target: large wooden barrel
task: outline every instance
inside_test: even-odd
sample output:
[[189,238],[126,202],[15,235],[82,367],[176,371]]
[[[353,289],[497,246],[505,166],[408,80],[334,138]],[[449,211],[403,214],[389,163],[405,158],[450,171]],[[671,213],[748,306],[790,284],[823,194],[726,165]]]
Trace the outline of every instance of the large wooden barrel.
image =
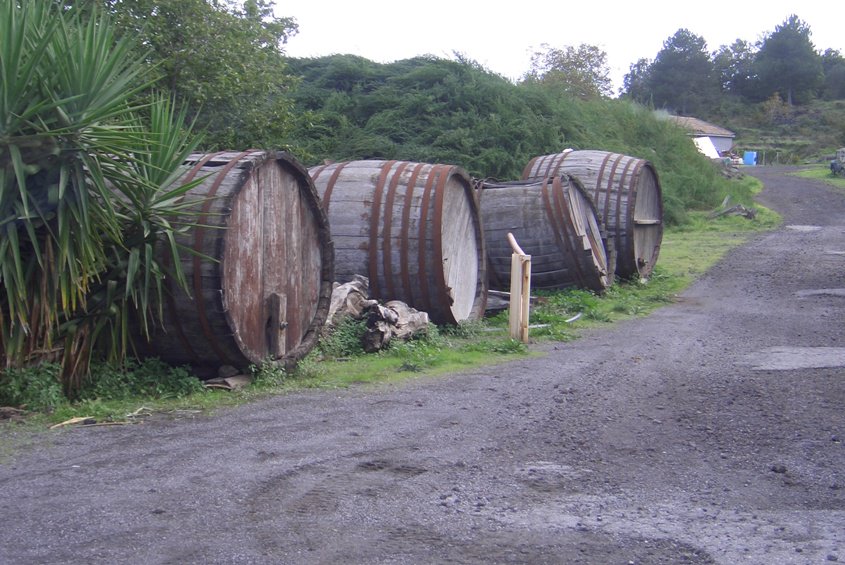
[[154,333],[148,352],[171,363],[192,365],[200,376],[213,375],[222,364],[242,368],[270,359],[292,366],[315,346],[328,311],[333,279],[333,252],[328,222],[307,171],[291,155],[279,152],[249,151],[191,155],[183,180],[204,179],[185,196],[197,202],[185,219],[197,223],[177,240],[190,251],[180,251],[180,262],[190,287],[190,297],[171,282],[164,306],[164,326]]
[[494,289],[505,290],[509,288],[512,251],[506,235],[511,232],[523,250],[531,256],[531,288],[543,289],[583,288],[601,293],[613,283],[615,258],[612,247],[608,250],[608,243],[595,206],[584,188],[571,176],[563,174],[540,180],[500,183],[478,181],[476,186],[480,189],[480,204],[488,254],[491,285]]
[[469,175],[458,166],[381,160],[361,160],[318,166],[309,170],[328,216],[335,248],[335,272],[338,282],[347,282],[356,274],[369,277],[371,297],[383,300],[399,300],[418,310],[427,312],[432,321],[439,324],[454,324],[462,321],[479,319],[483,316],[487,297],[487,279],[484,240],[476,198]]
[[617,261],[616,274],[622,278],[630,278],[636,275],[644,279],[650,275],[658,258],[663,232],[663,212],[661,188],[656,170],[649,161],[616,153],[601,151],[569,151],[561,153],[536,157],[529,162],[523,173],[523,179],[540,179],[565,172],[577,178],[585,187],[595,203],[603,223],[615,245]]

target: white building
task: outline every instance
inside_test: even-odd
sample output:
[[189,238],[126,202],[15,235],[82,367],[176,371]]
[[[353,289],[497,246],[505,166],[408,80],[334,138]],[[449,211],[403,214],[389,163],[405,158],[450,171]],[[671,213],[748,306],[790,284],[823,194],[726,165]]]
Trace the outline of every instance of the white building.
[[687,130],[696,143],[696,144],[703,153],[708,154],[702,147],[708,148],[712,145],[717,153],[716,158],[730,152],[733,146],[735,134],[729,130],[693,117],[675,116],[667,117],[681,127]]

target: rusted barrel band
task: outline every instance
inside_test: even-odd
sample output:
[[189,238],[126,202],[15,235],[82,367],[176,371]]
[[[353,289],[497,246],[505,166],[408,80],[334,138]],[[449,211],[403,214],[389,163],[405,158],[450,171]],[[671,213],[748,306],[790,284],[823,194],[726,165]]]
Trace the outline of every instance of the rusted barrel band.
[[[193,282],[197,315],[204,336],[211,347],[220,360],[226,364],[235,365],[222,348],[212,329],[208,319],[203,295],[202,272],[201,268],[205,229],[200,221],[195,229],[193,250],[197,253],[192,260]],[[245,157],[259,150],[251,149],[242,152],[228,162],[218,173],[207,195],[201,211],[201,218],[207,217],[211,207],[213,199],[229,172]]]
[[378,240],[379,226],[381,222],[381,202],[384,189],[391,168],[396,163],[395,159],[384,163],[380,172],[372,200],[370,212],[369,251],[368,263],[369,281],[372,296],[377,296],[381,295],[378,273]]
[[[327,184],[327,187],[322,198],[322,207],[324,212],[328,214],[332,193],[336,182],[341,172],[347,163],[345,162],[336,166]],[[312,181],[315,180],[316,177],[312,177]],[[324,170],[325,166],[320,171]]]
[[426,227],[428,227],[428,219],[431,196],[435,181],[440,169],[436,167],[432,167],[429,171],[422,198],[419,224],[418,243],[417,248],[418,258],[418,268],[421,290],[421,296],[422,310],[429,311],[432,306],[431,302],[426,261]]
[[[633,213],[635,206],[636,196],[635,183],[629,181],[629,176],[633,181],[636,177],[631,174],[631,168],[635,165],[637,161],[628,157],[620,178],[619,185],[631,187],[626,195],[624,190],[617,190],[616,215],[616,224],[620,231],[626,225],[633,238]],[[623,202],[627,200],[626,217],[622,217]],[[626,157],[620,155],[620,161]]]
[[418,162],[415,166],[407,184],[401,221],[400,246],[401,277],[404,290],[404,296],[408,297],[409,304],[414,302],[413,292],[414,286],[412,283],[410,274],[409,247],[409,238],[411,219],[412,204],[418,178],[426,165]]
[[387,296],[395,296],[395,291],[392,260],[392,224],[395,196],[404,171],[409,164],[408,162],[400,162],[393,174],[389,183],[385,201],[383,217],[382,254],[382,262]]
[[[175,300],[175,290],[172,283],[172,277],[166,279],[166,301],[172,314],[170,318],[177,337],[185,351],[188,353],[194,363],[199,363],[199,356],[187,336],[180,317],[176,315],[177,307]],[[211,160],[217,157],[224,152],[220,152],[210,153],[202,156],[187,173],[182,181],[182,186],[193,181],[200,170]],[[173,267],[173,258],[169,248],[166,248],[164,255],[165,268],[169,268]]]

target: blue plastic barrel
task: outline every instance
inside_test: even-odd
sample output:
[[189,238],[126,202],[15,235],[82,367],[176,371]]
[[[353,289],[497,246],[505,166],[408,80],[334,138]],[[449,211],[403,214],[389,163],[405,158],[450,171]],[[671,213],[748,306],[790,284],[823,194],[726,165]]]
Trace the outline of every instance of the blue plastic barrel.
[[743,165],[756,165],[757,153],[756,151],[745,151],[743,158]]

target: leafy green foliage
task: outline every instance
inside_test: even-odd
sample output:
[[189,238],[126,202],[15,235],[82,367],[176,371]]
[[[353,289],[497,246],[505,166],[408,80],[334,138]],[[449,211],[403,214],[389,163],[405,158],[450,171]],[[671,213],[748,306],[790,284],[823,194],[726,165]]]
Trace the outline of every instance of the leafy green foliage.
[[564,142],[561,125],[551,119],[551,99],[541,92],[523,94],[515,85],[472,62],[420,57],[385,65],[368,61],[359,57],[337,55],[323,58],[290,60],[290,69],[301,75],[301,85],[294,96],[299,108],[313,114],[314,126],[297,132],[292,141],[306,162],[316,163],[324,159],[341,160],[380,158],[459,164],[476,176],[511,178],[519,173],[534,154],[533,148],[543,145],[561,147]]
[[718,94],[718,87],[713,64],[707,51],[705,40],[684,29],[680,29],[664,43],[662,50],[657,54],[649,70],[648,89],[652,102],[656,108],[665,108],[673,110],[682,115],[693,115],[700,114],[710,100]]
[[[723,45],[711,54],[705,53],[703,40],[682,29],[668,39],[654,61],[642,58],[632,65],[624,78],[622,96],[653,107],[662,107],[716,122],[734,122],[754,112],[754,106],[777,97],[788,106],[809,104],[815,99],[837,100],[845,97],[845,61],[836,49],[827,49],[820,54],[810,40],[810,27],[795,15],[791,15],[773,31],[763,34],[763,39],[755,42],[737,39],[729,45]],[[714,83],[704,79],[711,70],[717,90],[713,90]]]
[[532,314],[539,320],[548,323],[548,319],[543,319],[553,313],[567,320],[579,315],[594,319],[600,317],[598,313],[601,302],[600,297],[591,291],[580,289],[570,289],[563,291],[535,291],[540,298],[540,303]]
[[132,359],[127,359],[119,365],[109,364],[94,364],[91,372],[78,396],[79,401],[108,400],[125,400],[131,398],[181,398],[204,391],[202,382],[185,367],[172,367],[157,359],[147,359],[142,362]]
[[438,328],[439,334],[447,339],[452,338],[457,338],[470,339],[479,337],[483,331],[484,327],[483,323],[479,321],[464,320],[454,325],[446,325]]
[[184,125],[184,114],[176,112],[167,97],[153,97],[144,105],[134,102],[148,69],[143,60],[133,56],[133,46],[128,39],[118,39],[107,15],[60,8],[53,3],[0,0],[0,167],[0,231],[0,355],[5,366],[22,367],[63,350],[62,380],[68,394],[79,388],[94,353],[117,363],[131,351],[129,319],[135,313],[148,320],[155,295],[160,293],[164,270],[155,258],[154,249],[160,237],[169,243],[175,258],[179,255],[172,235],[178,228],[168,219],[187,204],[182,198],[192,185],[176,187],[180,164],[196,143]]
[[623,80],[623,86],[620,93],[622,97],[635,101],[646,106],[653,107],[653,98],[649,86],[652,61],[647,58],[640,58],[629,67],[629,72],[624,75]]
[[588,99],[611,95],[612,91],[606,52],[595,46],[583,44],[577,47],[569,46],[562,48],[554,48],[546,44],[541,44],[541,50],[534,53],[531,58],[531,68],[525,76],[525,80],[539,82],[572,96]]
[[331,358],[342,358],[362,354],[363,352],[362,338],[366,330],[366,320],[362,319],[356,319],[350,316],[344,316],[330,334],[319,341],[318,348],[321,353],[326,357]]
[[230,149],[254,147],[277,148],[296,118],[292,113],[288,94],[294,83],[286,69],[282,48],[287,39],[297,31],[296,23],[291,18],[279,18],[273,15],[273,3],[262,0],[239,2],[227,0],[104,0],[109,12],[113,14],[116,29],[121,36],[135,38],[140,49],[144,49],[147,62],[154,66],[154,84],[158,89],[169,92],[189,109],[189,116],[205,134],[205,149]]
[[737,39],[729,46],[722,46],[714,53],[713,60],[715,71],[718,75],[721,91],[732,95],[750,97],[754,95],[756,86],[755,77],[754,63],[757,52],[755,46],[741,39]]
[[279,362],[268,359],[250,367],[250,372],[252,376],[252,386],[256,388],[270,388],[279,386],[291,376]]
[[460,347],[461,351],[488,353],[508,355],[519,354],[523,354],[527,353],[528,349],[527,345],[518,340],[510,339],[499,339],[495,340],[491,339],[485,340],[474,340]]
[[792,15],[763,40],[754,63],[754,67],[760,84],[760,93],[767,97],[776,92],[780,92],[789,104],[806,102],[814,96],[823,84],[824,78],[821,58],[810,40],[810,28],[795,15]]
[[388,349],[382,354],[401,360],[399,371],[405,371],[418,372],[438,366],[443,361],[441,353],[446,346],[446,342],[440,340],[436,330],[436,326],[432,326],[435,331],[424,332],[408,340],[391,340]]
[[[184,367],[171,367],[157,359],[142,360],[128,359],[118,365],[107,363],[95,363],[73,401],[83,403],[126,400],[140,398],[157,399],[176,399],[203,392],[203,383]],[[0,406],[22,406],[32,411],[50,412],[71,402],[64,393],[60,378],[61,366],[55,363],[45,363],[21,368],[8,368],[0,373]]]
[[314,127],[299,131],[294,145],[300,147],[303,158],[315,164],[324,159],[338,161],[371,158],[393,159],[458,164],[478,178],[519,179],[525,166],[535,156],[559,152],[566,147],[614,151],[654,161],[664,190],[666,220],[671,223],[683,222],[687,208],[713,207],[723,199],[725,187],[712,164],[699,154],[685,133],[643,107],[624,101],[599,98],[584,100],[542,82],[529,80],[517,86],[469,61],[417,58],[386,65],[351,56],[335,56],[291,61],[290,68],[301,75],[301,85],[295,97],[302,111],[314,114]]
[[828,49],[822,55],[821,60],[824,77],[824,85],[822,93],[823,98],[827,100],[841,99],[845,98],[845,59],[838,50]]
[[24,407],[32,411],[49,412],[67,402],[59,377],[60,366],[52,362],[18,368],[8,368],[0,372],[0,406]]

